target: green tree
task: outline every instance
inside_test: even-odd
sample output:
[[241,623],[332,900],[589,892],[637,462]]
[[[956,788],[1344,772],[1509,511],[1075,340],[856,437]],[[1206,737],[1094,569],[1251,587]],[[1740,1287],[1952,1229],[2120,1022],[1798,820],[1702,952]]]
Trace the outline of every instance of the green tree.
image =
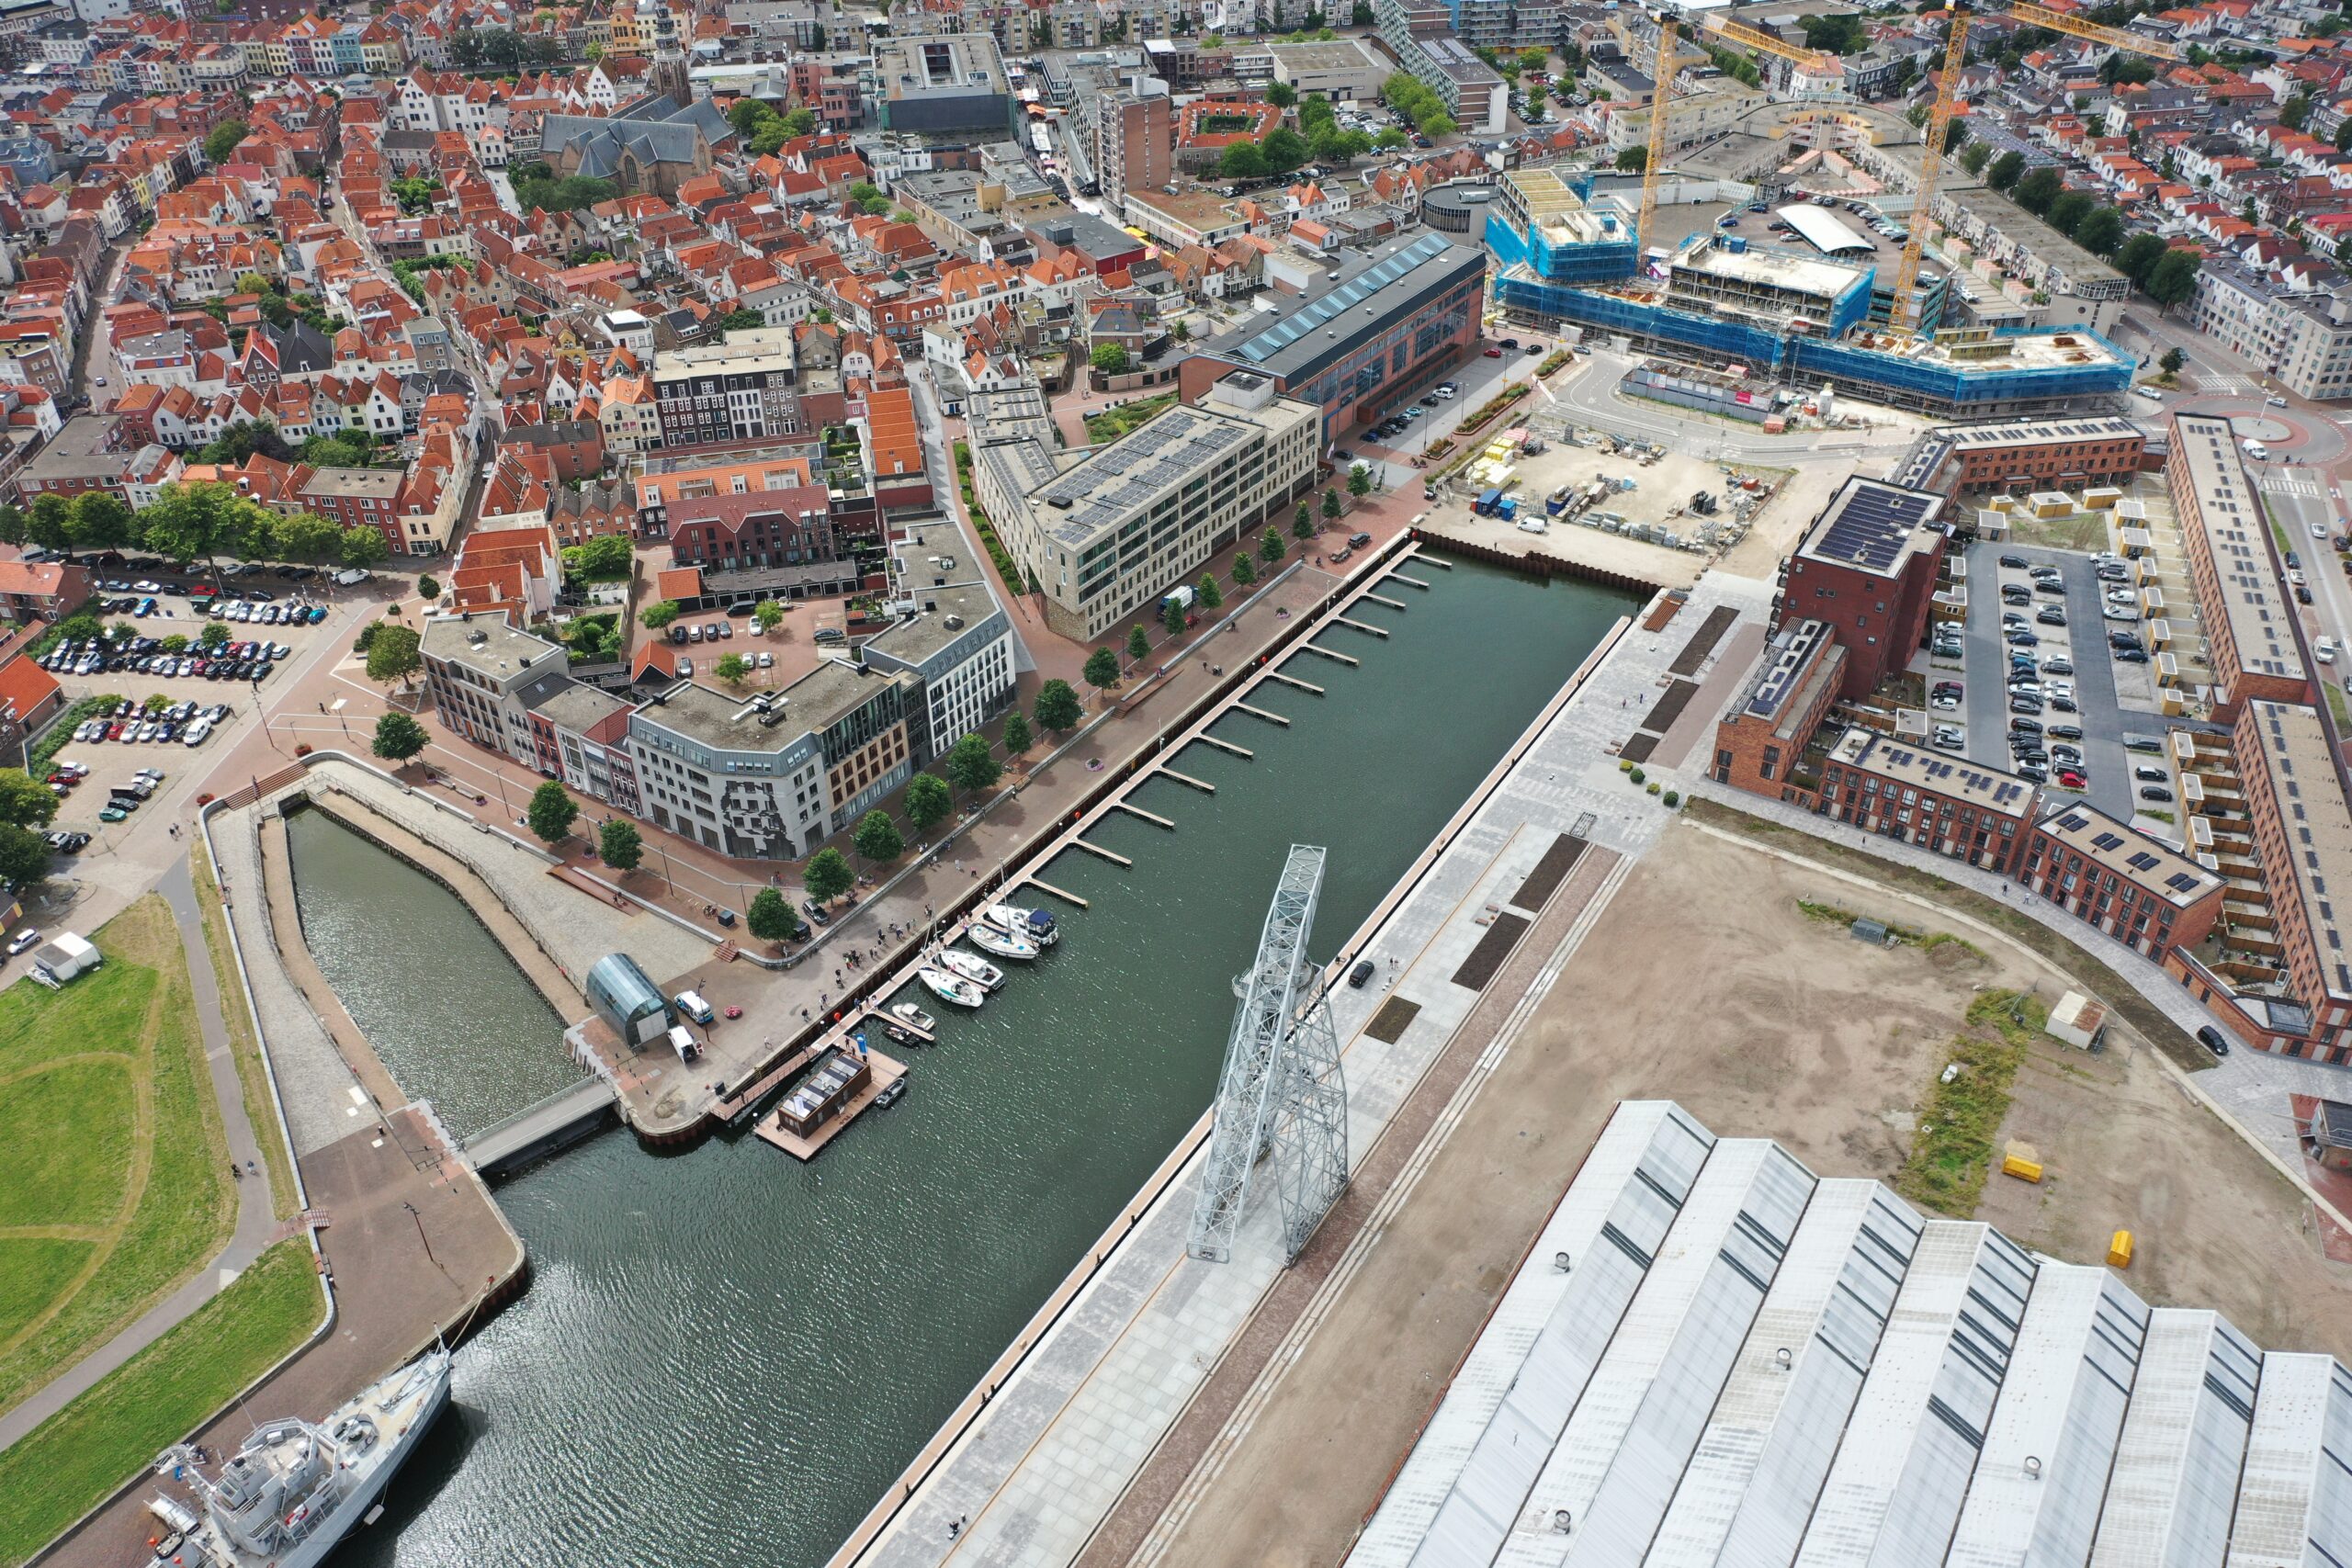
[[1128,368],[1128,353],[1123,345],[1115,343],[1105,343],[1093,346],[1090,357],[1090,362],[1095,369],[1108,375],[1123,374]]
[[1965,120],[1960,114],[1956,114],[1947,121],[1942,151],[1948,157],[1962,145],[1968,134],[1968,128]]
[[0,880],[28,888],[47,877],[52,852],[49,844],[40,834],[21,827],[0,824]]
[[870,811],[860,820],[854,833],[853,843],[857,853],[870,863],[880,863],[897,859],[904,852],[904,840],[888,812],[877,808]]
[[1382,129],[1374,137],[1374,145],[1381,151],[1393,151],[1407,144],[1408,138],[1404,131],[1392,126]]
[[1308,146],[1297,133],[1286,128],[1278,127],[1266,137],[1261,144],[1267,174],[1273,176],[1287,174],[1302,165],[1307,159]]
[[1232,568],[1233,578],[1238,586],[1248,587],[1257,581],[1259,573],[1250,555],[1245,550],[1237,554]]
[[808,863],[803,878],[808,896],[821,905],[829,904],[851,890],[855,886],[855,874],[847,860],[838,849],[828,847],[818,852]]
[[1360,498],[1369,494],[1374,488],[1374,477],[1369,468],[1358,466],[1351,468],[1347,486],[1350,494]]
[[[156,497],[139,515],[145,547],[182,565],[202,558],[217,580],[217,555],[222,553],[238,523],[234,511],[243,499],[229,486],[214,483],[176,483],[163,485]],[[56,498],[46,495],[36,500],[33,512],[36,536],[40,532],[42,502]]]
[[905,795],[905,807],[910,822],[918,832],[925,832],[948,816],[954,807],[951,787],[936,775],[927,773],[919,773],[909,782]]
[[1632,173],[1645,172],[1647,161],[1647,150],[1645,144],[1626,147],[1616,155],[1614,165],[1618,170]]
[[134,515],[127,502],[111,491],[96,490],[83,492],[73,498],[66,527],[69,537],[77,548],[87,550],[117,549],[131,542]]
[[2076,243],[2094,254],[2104,257],[2112,255],[2123,240],[2124,229],[2120,214],[2112,207],[2100,207],[2087,215],[2075,228],[2073,236]]
[[2051,166],[2033,170],[2018,182],[2012,196],[2018,204],[2037,216],[2046,213],[2063,192],[2063,180],[2058,171]]
[[1321,516],[1327,520],[1335,520],[1341,515],[1343,508],[1337,489],[1324,491],[1320,507]]
[[1214,611],[1221,607],[1224,602],[1222,592],[1214,574],[1204,574],[1197,587],[1198,600],[1204,610]]
[[2087,193],[2069,191],[2060,196],[2051,205],[2045,219],[2052,228],[2071,237],[2082,221],[2098,205]]
[[371,744],[371,752],[377,758],[399,764],[405,763],[420,754],[428,743],[427,731],[413,718],[401,711],[390,710],[380,716],[377,722]]
[[535,790],[526,807],[526,820],[532,831],[551,846],[562,840],[568,835],[580,809],[558,780],[547,780]]
[[337,558],[345,567],[366,569],[381,564],[389,556],[389,547],[380,530],[364,525],[342,529]]
[[763,636],[772,633],[776,625],[783,620],[786,613],[782,605],[772,600],[763,600],[755,604],[752,617]]
[[1018,757],[1026,753],[1034,743],[1028,720],[1017,708],[1007,714],[1002,733],[1002,744],[1008,757]]
[[161,639],[158,650],[164,654],[175,656],[184,654],[189,646],[189,637],[181,634],[173,634]]
[[626,581],[631,574],[633,564],[633,546],[627,535],[598,536],[564,551],[564,563],[567,573],[584,582]]
[[2308,93],[2300,93],[2287,100],[2280,109],[2278,118],[2281,125],[2291,130],[2302,130],[2308,121],[2312,107],[2312,99]]
[[219,621],[208,621],[198,635],[198,643],[200,648],[214,649],[231,640],[227,626]]
[[2194,294],[2199,265],[2197,254],[2185,250],[2171,250],[2153,269],[2145,286],[2145,292],[2166,311],[2189,299]]
[[761,312],[746,308],[738,308],[726,312],[718,321],[718,341],[723,341],[728,334],[761,329],[766,326],[766,319]]
[[441,592],[441,586],[435,579],[429,574],[421,574],[418,580],[417,590],[420,598],[429,604],[436,601]]
[[1863,17],[1851,13],[1832,16],[1804,15],[1798,18],[1805,48],[1840,55],[1856,53],[1868,47],[1871,38]]
[[2352,151],[2352,116],[2347,116],[2339,125],[2335,134],[2334,144],[2338,151]]
[[2022,152],[2012,150],[1993,160],[1985,176],[1988,186],[1997,191],[2007,191],[2015,186],[2024,172],[2026,160]]
[[746,912],[746,924],[751,935],[760,941],[779,944],[799,940],[804,933],[802,921],[787,898],[774,886],[759,889],[752,899]]
[[2113,264],[2135,285],[2143,287],[2155,265],[2170,248],[2164,239],[2154,234],[2137,233],[2125,240],[2116,254]]
[[1051,733],[1059,734],[1077,728],[1082,716],[1082,709],[1075,690],[1065,681],[1056,679],[1046,682],[1040,691],[1035,708],[1035,719],[1037,727]]
[[1279,533],[1271,529],[1264,536],[1260,547],[1260,556],[1270,565],[1282,560],[1286,548]]
[[1149,640],[1144,627],[1139,624],[1131,629],[1126,645],[1127,658],[1130,663],[1139,663],[1148,657],[1150,649]]
[[1964,169],[1972,175],[1981,175],[1992,156],[1991,144],[1978,141],[1970,143],[1962,152],[1960,160]]
[[625,818],[615,816],[603,821],[598,828],[598,854],[602,862],[615,872],[625,874],[636,869],[642,862],[644,848],[641,835],[635,824]]
[[1293,107],[1298,101],[1298,96],[1295,88],[1287,84],[1277,81],[1269,85],[1264,90],[1265,100],[1277,107],[1287,109]]
[[676,620],[680,613],[680,607],[675,601],[665,600],[656,602],[645,607],[639,614],[640,624],[648,630],[660,630]]
[[1080,672],[1088,683],[1101,690],[1106,690],[1117,683],[1120,674],[1119,656],[1108,646],[1100,648],[1091,653]]
[[22,768],[0,768],[0,821],[20,828],[40,828],[53,819],[59,806],[59,798],[42,781],[35,780]]
[[751,667],[742,656],[731,652],[719,658],[715,666],[714,672],[718,678],[733,687],[739,688],[751,671]]
[[978,734],[967,734],[951,748],[942,761],[942,770],[949,783],[967,794],[985,789],[996,783],[1002,773],[986,739]]
[[413,628],[388,621],[378,626],[366,653],[366,671],[369,679],[380,683],[399,680],[404,688],[412,677],[421,669],[420,637]]
[[2177,345],[2167,349],[2159,361],[2160,369],[2167,376],[2176,376],[2187,365],[2187,355]]
[[[1185,631],[1187,624],[1187,608],[1172,596],[1164,602],[1162,615],[1163,624],[1171,637],[1179,637]],[[1139,634],[1142,628],[1136,627]]]
[[232,118],[220,121],[207,135],[204,141],[204,150],[207,161],[216,166],[226,162],[248,134],[248,127],[245,121]]
[[727,110],[726,117],[738,134],[747,138],[763,122],[775,117],[769,107],[756,99],[746,97],[739,100]]
[[813,109],[804,107],[789,110],[780,118],[788,138],[797,139],[812,134],[817,128],[817,116]]

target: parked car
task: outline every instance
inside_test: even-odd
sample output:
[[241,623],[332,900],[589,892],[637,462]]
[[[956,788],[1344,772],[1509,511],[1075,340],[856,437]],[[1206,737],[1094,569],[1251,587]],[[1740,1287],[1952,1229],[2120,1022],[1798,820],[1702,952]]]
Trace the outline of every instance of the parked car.
[[2207,1025],[2199,1027],[2196,1036],[2199,1042],[2207,1047],[2217,1057],[2227,1056],[2230,1052],[2230,1045],[2226,1038],[2214,1026]]

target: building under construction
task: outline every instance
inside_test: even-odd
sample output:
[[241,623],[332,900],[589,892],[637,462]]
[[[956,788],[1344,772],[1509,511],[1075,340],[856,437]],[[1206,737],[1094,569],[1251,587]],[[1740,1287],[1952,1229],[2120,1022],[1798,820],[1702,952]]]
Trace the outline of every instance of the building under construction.
[[1807,254],[1712,230],[1643,255],[1628,217],[1549,169],[1510,173],[1487,217],[1487,244],[1498,260],[1494,296],[1503,308],[1626,339],[1633,347],[1812,389],[1826,385],[1863,400],[1942,414],[1987,415],[2073,407],[2126,391],[2135,362],[2095,333],[1960,328],[1905,338],[1871,320],[1878,258]]

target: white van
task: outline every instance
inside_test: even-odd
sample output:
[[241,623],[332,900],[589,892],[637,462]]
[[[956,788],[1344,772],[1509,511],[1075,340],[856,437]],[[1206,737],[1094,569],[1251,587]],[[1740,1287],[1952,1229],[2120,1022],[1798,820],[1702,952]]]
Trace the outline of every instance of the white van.
[[333,581],[340,586],[349,587],[368,581],[371,574],[363,569],[350,568],[337,572],[334,575]]
[[2334,664],[2337,649],[2337,646],[2333,637],[2322,636],[2314,640],[2314,655],[2323,664]]
[[2262,442],[2248,437],[2241,443],[2246,455],[2258,461],[2267,461],[2270,456],[2268,449]]
[[2132,388],[2133,394],[2154,403],[2161,403],[2164,400],[2164,395],[2159,389],[2145,386]]
[[669,1042],[683,1063],[691,1063],[696,1060],[700,1054],[700,1046],[689,1030],[681,1026],[672,1028],[666,1032]]
[[673,1000],[680,1012],[696,1023],[709,1026],[715,1020],[715,1013],[710,1005],[694,990],[679,992]]

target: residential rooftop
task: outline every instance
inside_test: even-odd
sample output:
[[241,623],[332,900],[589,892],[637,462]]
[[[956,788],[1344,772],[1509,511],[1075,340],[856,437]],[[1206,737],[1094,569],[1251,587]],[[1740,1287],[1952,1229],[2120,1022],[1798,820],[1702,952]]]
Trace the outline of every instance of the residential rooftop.
[[1857,476],[1849,478],[1807,530],[1796,553],[1803,558],[1891,579],[1901,577],[1913,555],[1931,547],[1937,536],[1931,525],[1947,502],[1938,494]]
[[2039,831],[2059,841],[2121,880],[2134,884],[2179,908],[2192,905],[2220,886],[2222,879],[2198,863],[2080,801],[2061,807],[2037,826]]
[[2223,416],[2177,415],[2173,459],[2186,464],[2192,506],[2178,525],[2201,531],[2225,610],[2239,664],[2245,671],[2293,681],[2306,680],[2309,671],[2291,631],[2292,613],[2262,534],[2268,525],[2266,505],[2246,475],[2231,421]]
[[[2318,947],[2324,981],[2333,1000],[2352,999],[2352,972],[2333,900],[2352,889],[2352,816],[2346,813],[2327,737],[2314,707],[2256,701],[2249,705],[2265,766],[2276,793],[2290,855],[2286,866],[2264,866],[2273,899],[2289,896],[2276,881],[2282,873],[2290,878]],[[2323,998],[2301,998],[2315,1016],[2325,1009]]]
[[1940,753],[1908,740],[1896,740],[1881,732],[1856,727],[1849,728],[1833,746],[1826,763],[1857,769],[1911,789],[1925,790],[2025,822],[2029,816],[2035,793],[2034,786],[2020,777]]

